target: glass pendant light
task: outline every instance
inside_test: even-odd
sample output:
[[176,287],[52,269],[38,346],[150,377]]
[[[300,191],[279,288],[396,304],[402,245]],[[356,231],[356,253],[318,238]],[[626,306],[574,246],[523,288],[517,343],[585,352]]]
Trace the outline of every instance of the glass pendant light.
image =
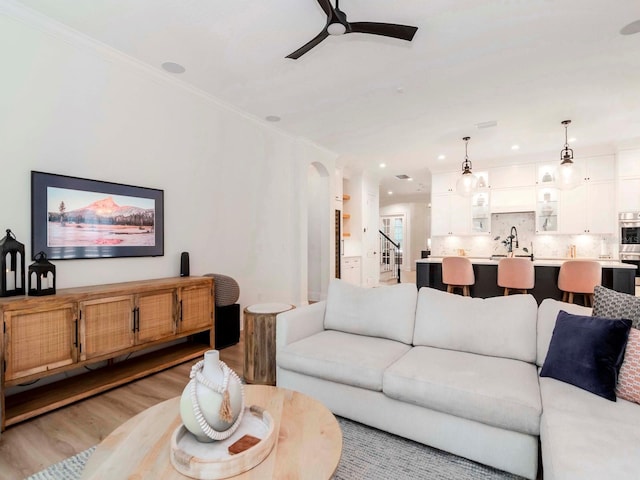
[[465,145],[465,159],[462,164],[462,173],[456,183],[456,192],[460,195],[467,197],[471,196],[477,190],[478,179],[472,172],[472,164],[468,158],[468,142],[471,137],[464,137]]
[[561,122],[565,129],[565,142],[564,147],[561,152],[561,162],[559,170],[559,174],[557,180],[559,188],[566,190],[574,188],[578,185],[578,176],[573,162],[574,154],[568,143],[568,126],[571,122],[571,120],[565,120]]

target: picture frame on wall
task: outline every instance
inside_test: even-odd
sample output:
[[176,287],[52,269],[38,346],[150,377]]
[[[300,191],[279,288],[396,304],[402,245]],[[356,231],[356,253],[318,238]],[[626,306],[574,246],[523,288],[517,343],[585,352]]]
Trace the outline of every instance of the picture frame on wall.
[[48,258],[57,260],[124,257],[164,256],[164,191],[156,189],[41,172],[31,171],[31,211],[32,257],[43,251]]

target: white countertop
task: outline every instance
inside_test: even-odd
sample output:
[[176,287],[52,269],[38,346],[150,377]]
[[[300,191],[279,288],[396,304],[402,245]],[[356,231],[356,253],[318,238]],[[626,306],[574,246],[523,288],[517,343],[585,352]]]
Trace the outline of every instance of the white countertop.
[[[596,260],[604,267],[612,268],[631,269],[635,269],[638,268],[634,265],[623,263],[617,260],[604,260],[584,258],[578,258],[572,260]],[[553,259],[535,258],[533,262],[534,266],[559,266],[564,262],[573,259]],[[473,264],[484,265],[497,265],[499,260],[493,260],[489,258],[473,257],[467,257]],[[417,263],[441,263],[443,257],[429,257],[429,258],[417,260]]]

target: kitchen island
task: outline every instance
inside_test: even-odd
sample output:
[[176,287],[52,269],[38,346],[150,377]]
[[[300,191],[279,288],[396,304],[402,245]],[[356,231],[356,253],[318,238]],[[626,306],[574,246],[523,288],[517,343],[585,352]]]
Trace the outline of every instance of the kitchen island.
[[[539,305],[545,298],[562,299],[562,293],[558,288],[557,284],[560,267],[565,260],[559,259],[535,259],[533,263],[535,268],[535,287],[528,292],[533,295]],[[497,267],[499,259],[475,258],[470,257],[475,275],[475,284],[470,287],[471,296],[483,298],[503,295],[503,289],[497,285]],[[598,260],[602,267],[602,285],[610,289],[633,295],[635,294],[635,266],[612,260]],[[416,282],[418,289],[424,286],[446,291],[446,286],[442,281],[442,257],[432,257],[416,261]],[[577,301],[582,301],[582,296],[577,296]]]

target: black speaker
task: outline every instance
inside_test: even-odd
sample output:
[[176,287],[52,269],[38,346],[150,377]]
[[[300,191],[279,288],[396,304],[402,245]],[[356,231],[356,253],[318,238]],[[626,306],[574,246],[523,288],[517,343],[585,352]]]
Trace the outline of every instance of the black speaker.
[[180,271],[180,275],[181,277],[185,277],[190,276],[189,257],[189,253],[187,252],[182,252],[181,254]]

